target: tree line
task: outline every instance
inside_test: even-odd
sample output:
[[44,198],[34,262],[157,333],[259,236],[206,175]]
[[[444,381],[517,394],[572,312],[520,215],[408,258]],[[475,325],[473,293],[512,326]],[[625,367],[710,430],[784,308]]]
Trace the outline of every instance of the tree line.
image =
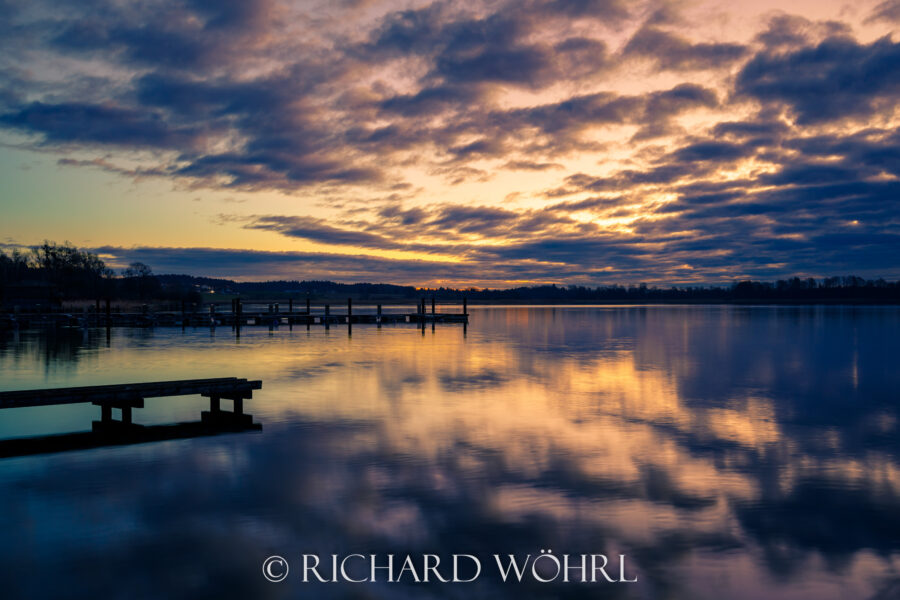
[[104,298],[150,300],[186,300],[199,301],[200,295],[192,285],[164,285],[152,272],[150,267],[142,263],[136,262],[121,270],[119,274],[107,266],[97,254],[77,248],[68,242],[62,244],[46,241],[40,245],[26,250],[13,249],[9,254],[0,249],[0,300],[13,302],[19,299],[53,304],[64,300]]
[[308,297],[316,301],[352,298],[372,302],[416,302],[420,297],[434,298],[440,302],[462,302],[463,298],[476,303],[530,303],[679,302],[853,302],[900,303],[900,282],[889,282],[882,279],[867,280],[857,276],[831,277],[818,280],[811,278],[792,278],[773,282],[737,281],[729,285],[715,286],[676,286],[660,287],[641,284],[631,286],[613,285],[592,287],[575,285],[543,285],[500,289],[478,288],[420,288],[388,284],[356,283],[339,283],[331,281],[291,281],[237,282],[229,280],[181,275],[159,275],[162,282],[199,286],[217,293],[274,299],[287,296],[298,300]]
[[8,254],[0,250],[0,299],[8,303],[23,295],[56,301],[92,298],[201,301],[201,290],[224,294],[261,297],[289,296],[298,299],[309,297],[314,299],[352,297],[362,301],[405,302],[425,296],[444,302],[460,302],[466,297],[470,302],[499,303],[707,302],[900,302],[900,281],[868,280],[855,276],[830,277],[822,279],[797,277],[769,282],[743,280],[727,285],[657,287],[644,284],[634,285],[578,286],[542,285],[503,289],[473,288],[459,289],[443,287],[432,289],[389,284],[363,283],[346,284],[329,281],[277,281],[245,282],[184,275],[154,275],[150,267],[142,263],[133,263],[116,274],[97,254],[77,248],[68,242],[62,244],[47,241],[26,251],[14,250]]

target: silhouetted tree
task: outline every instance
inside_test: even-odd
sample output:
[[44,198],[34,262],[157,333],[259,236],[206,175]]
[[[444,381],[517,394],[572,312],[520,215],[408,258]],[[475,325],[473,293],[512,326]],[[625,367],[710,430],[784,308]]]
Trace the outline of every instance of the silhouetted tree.
[[122,292],[127,295],[143,300],[154,297],[160,297],[161,286],[158,280],[153,276],[152,269],[146,264],[139,262],[133,262],[126,268],[122,270]]
[[31,260],[36,268],[41,279],[57,286],[64,297],[90,297],[109,294],[113,287],[109,281],[114,274],[96,254],[76,248],[68,241],[63,244],[46,241],[31,249]]

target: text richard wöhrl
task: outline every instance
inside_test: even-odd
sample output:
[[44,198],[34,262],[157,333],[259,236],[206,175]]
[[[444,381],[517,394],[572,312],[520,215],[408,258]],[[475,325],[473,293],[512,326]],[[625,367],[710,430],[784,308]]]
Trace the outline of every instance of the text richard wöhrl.
[[[621,554],[611,557],[601,554],[555,555],[552,550],[542,550],[538,555],[492,554],[486,560],[470,554],[454,554],[442,557],[435,554],[410,555],[332,554],[321,557],[316,554],[302,554],[297,561],[297,578],[304,583],[471,583],[484,576],[494,577],[505,583],[519,583],[529,581],[543,583],[637,583],[637,575],[630,577],[626,575],[626,555]],[[266,577],[272,581],[283,581],[285,577],[274,578]],[[286,563],[281,573],[286,576]]]

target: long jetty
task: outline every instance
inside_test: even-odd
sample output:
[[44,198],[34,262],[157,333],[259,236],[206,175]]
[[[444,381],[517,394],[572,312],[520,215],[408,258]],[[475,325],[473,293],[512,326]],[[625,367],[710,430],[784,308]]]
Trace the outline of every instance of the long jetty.
[[248,310],[241,299],[232,299],[229,308],[215,302],[191,306],[182,301],[180,310],[164,310],[152,311],[145,305],[137,312],[112,311],[110,300],[106,300],[102,309],[99,300],[92,312],[86,307],[81,313],[69,311],[28,312],[18,311],[0,313],[0,328],[26,328],[34,326],[133,327],[178,326],[185,327],[214,326],[229,326],[233,328],[252,326],[307,325],[372,324],[378,325],[410,323],[422,326],[426,323],[468,323],[467,301],[463,299],[461,312],[437,312],[436,302],[432,296],[429,308],[425,298],[421,298],[413,311],[385,312],[382,304],[377,304],[374,311],[354,311],[353,300],[348,298],[345,312],[333,312],[330,304],[314,306],[307,300],[304,310],[295,310],[293,298],[284,303],[251,301],[247,304],[265,307]]
[[[146,398],[191,395],[200,395],[210,399],[210,410],[201,412],[201,420],[210,423],[230,423],[242,426],[252,424],[252,415],[243,413],[243,401],[252,397],[253,390],[261,389],[263,382],[231,377],[227,378],[199,379],[91,386],[9,391],[0,392],[0,410],[16,408],[88,403],[101,407],[101,420],[92,422],[93,431],[106,431],[142,428],[132,420],[132,410],[143,407]],[[221,399],[233,401],[233,411],[221,410]],[[113,409],[118,409],[121,415],[119,419],[113,419]]]

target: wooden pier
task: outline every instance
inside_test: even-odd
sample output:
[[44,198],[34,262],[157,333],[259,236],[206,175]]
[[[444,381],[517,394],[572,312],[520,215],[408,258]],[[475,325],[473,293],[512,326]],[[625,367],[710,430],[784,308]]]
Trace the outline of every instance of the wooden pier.
[[[252,415],[243,413],[243,400],[252,398],[252,391],[261,389],[262,381],[233,378],[201,379],[44,389],[0,392],[0,409],[86,403],[101,406],[101,420],[92,422],[92,432],[120,435],[149,435],[153,430],[132,422],[132,410],[143,407],[146,398],[191,395],[200,395],[210,399],[210,410],[201,412],[201,424],[216,428],[261,428],[253,422]],[[223,399],[233,401],[233,411],[223,411],[220,406]],[[120,419],[113,419],[113,409],[120,410]]]
[[368,324],[372,325],[395,324],[416,324],[421,327],[426,323],[468,323],[467,301],[463,299],[461,312],[437,312],[435,299],[431,298],[430,313],[423,297],[414,311],[385,312],[381,304],[376,305],[374,312],[354,310],[352,299],[348,299],[345,312],[333,312],[330,303],[315,307],[307,300],[305,310],[295,312],[293,300],[289,298],[286,312],[281,310],[281,302],[252,302],[252,304],[267,306],[264,310],[245,310],[244,303],[238,299],[232,300],[230,307],[223,307],[218,303],[209,303],[204,306],[188,306],[182,303],[181,310],[169,310],[151,311],[146,307],[139,312],[121,312],[111,310],[110,301],[105,301],[105,310],[101,310],[99,303],[94,311],[85,310],[80,314],[76,312],[10,313],[0,314],[0,329],[6,328],[15,329],[41,326],[74,327],[153,327],[157,326],[204,327],[223,326],[237,328],[250,326],[339,325]]

